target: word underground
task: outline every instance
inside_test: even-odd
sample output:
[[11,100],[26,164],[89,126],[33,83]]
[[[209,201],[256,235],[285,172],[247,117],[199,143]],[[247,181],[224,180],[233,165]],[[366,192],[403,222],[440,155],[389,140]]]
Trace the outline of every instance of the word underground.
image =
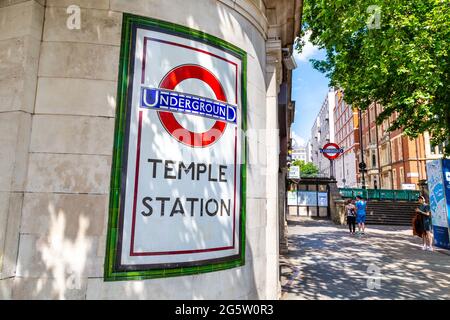
[[[159,209],[160,216],[173,216],[177,214],[194,216],[196,212],[200,216],[215,216],[218,214],[221,216],[225,214],[230,216],[230,211],[231,199],[208,199],[189,197],[184,199],[178,198],[171,199],[170,197],[155,197],[145,196],[142,200],[142,204],[146,209],[140,213],[144,216],[150,216],[154,213],[154,209]],[[227,165],[207,165],[203,163],[196,163],[192,162],[188,165],[182,162],[178,162],[170,160],[150,159],[147,160],[151,167],[151,176],[153,179],[180,180],[187,178],[193,181],[202,181],[222,183],[227,183],[226,175]]]
[[169,111],[188,113],[233,123],[236,123],[236,107],[222,102],[204,98],[198,96],[179,93],[169,90],[141,87],[141,107],[152,109],[165,109]]
[[344,151],[344,149],[342,148],[338,149],[334,148],[327,148],[325,149],[321,148],[319,149],[320,153],[326,153],[330,154],[343,153]]

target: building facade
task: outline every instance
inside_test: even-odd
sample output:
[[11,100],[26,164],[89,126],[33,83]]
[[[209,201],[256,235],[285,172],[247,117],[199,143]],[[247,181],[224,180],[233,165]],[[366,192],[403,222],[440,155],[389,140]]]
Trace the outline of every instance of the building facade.
[[[379,103],[372,103],[367,110],[363,111],[361,116],[362,122],[362,145],[364,152],[364,161],[367,167],[366,185],[368,188],[391,189],[399,190],[404,189],[419,189],[419,182],[427,180],[426,169],[426,161],[442,157],[441,152],[438,147],[431,147],[429,137],[427,133],[420,135],[414,139],[407,137],[400,128],[390,132],[387,130],[396,117],[396,113],[392,115],[381,124],[377,125],[375,121],[384,108]],[[358,173],[358,179],[360,187],[362,177]]]
[[[197,1],[125,0],[18,0],[0,2],[0,134],[2,141],[0,162],[0,299],[275,299],[280,295],[279,266],[279,244],[284,232],[284,185],[286,170],[287,143],[295,106],[290,100],[291,75],[289,61],[295,37],[299,35],[301,4],[300,0],[240,0],[236,1],[214,0]],[[117,146],[114,142],[116,128],[122,124],[117,118],[117,107],[123,103],[118,98],[118,87],[129,84],[128,79],[119,77],[121,59],[126,51],[129,39],[123,25],[125,15],[133,15],[138,19],[152,19],[154,25],[170,26],[174,33],[184,29],[198,39],[200,34],[221,46],[227,56],[227,44],[246,55],[246,72],[241,79],[246,89],[243,99],[246,106],[247,152],[249,160],[246,166],[246,194],[243,200],[246,215],[244,251],[246,257],[239,266],[212,272],[185,274],[178,277],[165,277],[104,281],[108,231],[111,214],[110,200],[117,190],[109,188],[115,182],[110,180]],[[167,67],[166,61],[151,65],[159,70]],[[154,148],[163,147],[155,142]]]
[[312,155],[312,140],[313,139],[309,138],[306,144],[306,162],[313,162]]
[[352,106],[346,103],[343,98],[344,96],[343,90],[339,89],[335,91],[335,107],[333,111],[334,115],[334,125],[335,141],[344,151],[334,162],[335,177],[337,181],[337,187],[343,187],[356,188],[358,184],[357,176],[358,170],[357,170],[359,161],[357,157],[359,148],[359,139],[358,112]]
[[303,146],[298,146],[292,150],[292,161],[299,160],[307,162],[307,154],[306,150],[307,148]]
[[311,129],[310,148],[312,162],[316,165],[319,170],[319,175],[329,177],[330,175],[330,161],[320,153],[320,149],[326,144],[330,142],[335,142],[334,110],[335,106],[335,97],[336,95],[334,89],[330,88],[318,114]]

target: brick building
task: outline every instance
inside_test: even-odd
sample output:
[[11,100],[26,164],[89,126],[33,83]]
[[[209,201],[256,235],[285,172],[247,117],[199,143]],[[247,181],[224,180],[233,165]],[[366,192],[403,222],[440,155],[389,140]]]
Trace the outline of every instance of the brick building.
[[[404,134],[402,129],[398,129],[391,132],[387,131],[391,124],[395,119],[398,114],[393,114],[380,125],[376,125],[376,120],[384,108],[378,103],[372,103],[367,110],[363,111],[361,116],[362,124],[362,146],[364,150],[364,160],[367,166],[366,186],[370,188],[393,189],[419,189],[418,183],[422,180],[426,180],[426,160],[435,159],[441,157],[441,149],[431,146],[428,134],[419,135],[416,139],[411,139]],[[358,172],[357,178],[360,183],[361,176]],[[360,155],[358,150],[358,160]]]

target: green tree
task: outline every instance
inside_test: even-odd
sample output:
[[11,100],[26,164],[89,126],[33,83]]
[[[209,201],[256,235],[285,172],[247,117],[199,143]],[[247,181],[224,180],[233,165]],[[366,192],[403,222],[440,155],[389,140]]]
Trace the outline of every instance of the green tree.
[[301,176],[312,176],[317,175],[319,171],[317,167],[312,163],[311,162],[305,163],[305,161],[303,160],[296,160],[292,162],[292,165],[298,166],[300,168],[300,172]]
[[[390,131],[401,127],[409,137],[414,138],[427,130],[430,134],[432,143],[436,145],[444,144],[445,154],[450,155],[450,83],[449,75],[450,61],[449,57],[450,35],[450,0],[305,0],[302,33],[311,32],[310,41],[326,51],[326,60],[312,60],[314,67],[327,75],[330,79],[330,85],[344,89],[346,102],[364,110],[373,102],[379,103],[385,108],[377,120],[379,124],[397,111],[397,119],[391,123]],[[300,52],[304,44],[298,41],[296,47]]]

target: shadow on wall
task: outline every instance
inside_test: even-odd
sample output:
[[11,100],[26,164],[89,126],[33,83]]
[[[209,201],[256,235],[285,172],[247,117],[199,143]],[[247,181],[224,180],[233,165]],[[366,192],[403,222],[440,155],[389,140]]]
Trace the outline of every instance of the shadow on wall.
[[[80,213],[77,223],[69,227],[67,223],[68,214],[61,208],[56,209],[50,202],[49,207],[50,218],[48,234],[31,245],[31,250],[37,250],[37,258],[23,266],[18,265],[20,276],[13,295],[14,299],[124,299],[233,299],[241,298],[260,299],[255,278],[253,261],[247,258],[245,266],[228,270],[196,275],[157,279],[110,282],[105,283],[102,276],[104,255],[105,251],[104,245],[98,241],[106,241],[104,237],[93,237],[86,234],[90,226],[90,220],[85,212]],[[252,257],[253,253],[250,244],[246,242],[247,257]],[[87,294],[87,280],[92,281],[93,292]]]
[[[31,208],[27,223],[22,218],[22,225],[28,225],[25,232],[22,227],[16,282],[12,298],[57,299],[113,298],[122,299],[172,298],[177,299],[217,299],[246,298],[259,299],[265,284],[257,284],[255,278],[266,280],[264,272],[260,272],[259,278],[255,276],[254,253],[248,239],[246,245],[246,263],[244,267],[199,275],[139,281],[103,283],[103,267],[105,251],[108,199],[108,195],[52,194],[49,186],[49,195],[39,207],[42,212],[33,212]],[[237,22],[244,20],[235,12],[228,11],[218,5],[214,20],[219,22],[220,38],[227,38],[232,31],[235,38],[241,38],[243,43],[250,43],[264,40],[248,24],[249,28],[240,28]],[[249,62],[259,66],[254,72],[260,72],[263,80],[265,73],[265,47],[247,53]],[[185,25],[197,29],[207,31],[193,16],[186,15]],[[108,96],[104,103],[112,107],[117,98]],[[190,234],[179,234],[180,241],[188,241],[193,238]],[[249,113],[259,106],[247,102]],[[94,291],[90,296],[87,289],[88,280]],[[164,146],[152,145],[155,152]],[[100,38],[101,28],[97,24],[96,29]],[[56,197],[64,197],[65,201],[55,200]],[[251,215],[246,225],[252,224]],[[247,181],[250,187],[256,181]],[[213,283],[217,288],[211,289]],[[25,201],[31,197],[26,195]],[[255,125],[249,122],[250,127]],[[258,256],[261,261],[266,261]]]

